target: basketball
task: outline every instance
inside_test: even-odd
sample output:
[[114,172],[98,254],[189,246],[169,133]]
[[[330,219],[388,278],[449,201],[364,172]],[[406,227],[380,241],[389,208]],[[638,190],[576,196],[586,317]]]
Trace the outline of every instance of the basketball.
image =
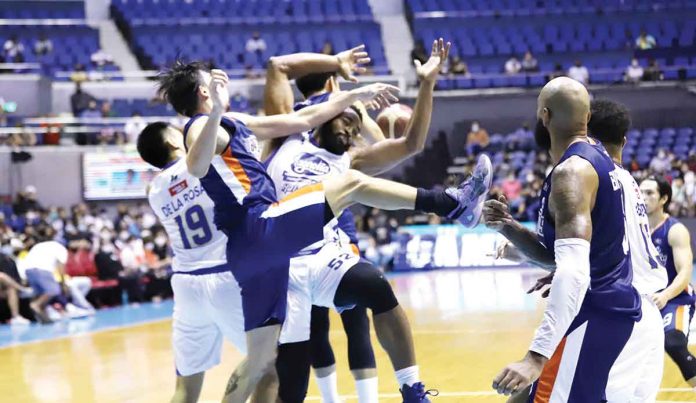
[[402,104],[394,104],[381,111],[376,120],[386,137],[391,138],[397,138],[403,136],[413,112],[410,106]]

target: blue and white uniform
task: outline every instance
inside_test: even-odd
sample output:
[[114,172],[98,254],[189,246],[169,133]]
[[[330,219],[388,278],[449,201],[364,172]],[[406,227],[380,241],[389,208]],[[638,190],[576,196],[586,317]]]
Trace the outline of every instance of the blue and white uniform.
[[[320,184],[300,189],[278,203],[275,187],[264,166],[258,159],[258,144],[255,136],[241,121],[228,117],[222,117],[221,126],[229,135],[229,142],[221,154],[214,156],[208,171],[200,182],[214,204],[214,224],[228,237],[226,255],[232,272],[241,288],[245,330],[249,331],[270,323],[283,323],[286,315],[289,258],[304,247],[323,239],[323,226],[334,216],[328,209],[323,188]],[[189,120],[184,130],[185,137],[192,123],[203,115],[196,115]]]
[[[669,301],[661,311],[663,322],[665,332],[676,330],[683,332],[688,337],[689,333],[690,323],[694,315],[695,304],[696,300],[692,286],[688,285],[681,293]],[[670,216],[663,223],[653,230],[652,236],[652,240],[659,252],[659,258],[661,262],[667,268],[668,284],[672,283],[677,275],[672,248],[669,243],[668,238],[670,230],[674,225],[679,224],[679,221]]]
[[626,222],[626,235],[629,247],[633,272],[633,285],[641,296],[642,319],[635,324],[630,338],[611,370],[607,387],[607,401],[611,403],[632,402],[650,402],[656,400],[662,378],[664,358],[664,333],[662,329],[662,318],[659,310],[652,300],[651,295],[667,286],[667,272],[659,260],[659,253],[651,241],[647,210],[640,188],[629,172],[617,165],[615,172],[622,187]]
[[[559,164],[571,157],[576,156],[584,159],[592,165],[598,176],[599,184],[594,207],[591,214],[593,232],[590,244],[590,286],[583,300],[580,310],[553,354],[545,366],[538,381],[534,383],[529,402],[600,402],[605,400],[605,392],[610,370],[631,335],[635,322],[641,319],[641,297],[632,285],[633,277],[630,252],[626,236],[624,208],[621,187],[614,163],[601,145],[579,142],[571,145],[560,159]],[[551,193],[553,170],[547,178],[542,189],[542,203],[537,230],[540,239],[549,251],[554,251],[555,233],[555,224],[549,210],[549,197]]]
[[151,182],[148,194],[148,202],[168,234],[173,252],[173,275],[171,282],[174,295],[173,330],[173,344],[177,374],[185,376],[205,371],[220,363],[223,336],[244,354],[246,349],[240,287],[230,271],[226,255],[227,237],[213,225],[213,202],[207,195],[198,178],[188,173],[185,159],[179,159],[166,166]]

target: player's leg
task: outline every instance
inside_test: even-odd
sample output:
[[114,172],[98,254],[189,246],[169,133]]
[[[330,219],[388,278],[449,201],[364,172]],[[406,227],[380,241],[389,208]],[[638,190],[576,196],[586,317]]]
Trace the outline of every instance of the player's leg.
[[177,376],[175,393],[170,403],[196,403],[200,395],[204,379],[205,372],[201,372],[187,376]]
[[324,186],[327,201],[332,210],[337,213],[354,204],[361,204],[386,210],[416,210],[434,213],[444,217],[457,218],[464,224],[468,226],[476,225],[480,216],[480,210],[476,208],[482,203],[490,187],[492,174],[491,163],[487,156],[482,154],[471,178],[464,182],[457,188],[442,190],[433,190],[419,189],[392,181],[371,177],[354,170],[350,170],[345,173],[326,180]]
[[696,387],[696,357],[693,356],[688,349],[688,335],[690,319],[692,317],[693,305],[682,305],[674,303],[670,301],[662,311],[665,334],[665,350],[670,357],[677,365],[684,378],[692,387]]
[[330,324],[329,317],[329,307],[312,306],[311,317],[311,325],[310,340],[312,365],[316,379],[323,401],[327,403],[337,403],[341,401],[338,393],[335,357],[329,339]]
[[376,403],[378,400],[378,383],[375,357],[370,338],[370,323],[365,307],[357,307],[341,312],[341,318],[348,342],[348,352],[349,366],[355,382],[359,403]]
[[27,279],[34,292],[37,297],[30,303],[30,307],[37,318],[37,319],[43,323],[50,323],[51,321],[46,311],[46,307],[50,300],[61,294],[60,286],[53,277],[52,273],[44,270],[36,269],[26,270]]

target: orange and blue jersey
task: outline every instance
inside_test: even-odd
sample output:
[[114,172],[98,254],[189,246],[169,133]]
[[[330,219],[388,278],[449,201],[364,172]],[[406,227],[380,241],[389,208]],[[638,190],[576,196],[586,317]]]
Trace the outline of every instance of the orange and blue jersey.
[[[214,222],[219,229],[231,229],[243,219],[247,210],[255,206],[272,204],[277,201],[274,183],[258,159],[254,148],[257,147],[256,138],[249,128],[241,122],[224,116],[221,121],[221,126],[229,133],[229,142],[223,152],[213,158],[210,168],[205,176],[201,178],[201,184],[215,204],[214,211],[215,215]],[[206,115],[200,114],[192,117],[183,129],[185,137],[191,125],[196,119]]]

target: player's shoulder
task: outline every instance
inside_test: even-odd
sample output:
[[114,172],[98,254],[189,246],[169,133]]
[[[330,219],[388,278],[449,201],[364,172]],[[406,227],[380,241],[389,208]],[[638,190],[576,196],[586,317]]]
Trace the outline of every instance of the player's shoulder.
[[690,234],[687,227],[681,222],[673,217],[668,218],[670,222],[670,226],[667,234],[670,244],[678,243],[678,242],[690,239]]
[[569,185],[579,179],[589,179],[596,178],[597,174],[592,164],[586,159],[576,155],[574,155],[559,163],[554,169],[552,179],[554,185],[558,184]]

